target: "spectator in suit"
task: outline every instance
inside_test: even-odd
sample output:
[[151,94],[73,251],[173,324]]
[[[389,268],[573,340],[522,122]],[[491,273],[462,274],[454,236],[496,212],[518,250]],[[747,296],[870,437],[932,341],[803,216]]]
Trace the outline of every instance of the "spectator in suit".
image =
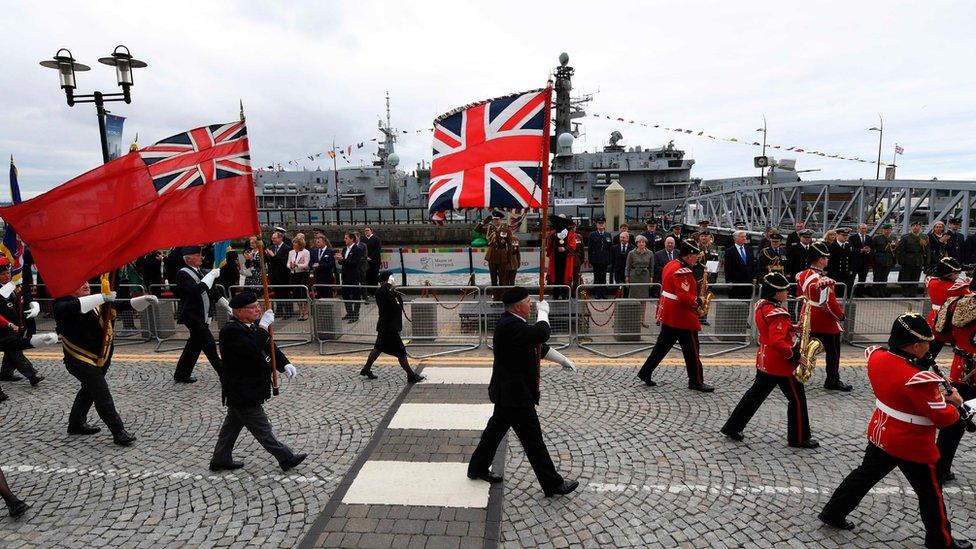
[[361,267],[365,260],[365,247],[357,243],[355,232],[347,232],[344,236],[344,247],[341,257],[336,258],[341,266],[342,283],[343,287],[341,292],[347,314],[342,318],[351,323],[356,322],[359,318],[361,294],[359,286],[362,282],[362,272]]
[[[724,253],[724,270],[726,283],[735,284],[755,284],[756,261],[751,248],[747,242],[747,235],[745,231],[734,231],[733,236],[733,245],[727,247]],[[732,287],[729,292],[730,299],[745,299],[752,296],[752,287]]]
[[166,281],[175,297],[178,297],[177,278],[178,273],[185,265],[182,254],[183,246],[177,246],[171,249],[164,260],[163,268]]
[[136,265],[143,282],[144,287],[154,295],[160,298],[161,290],[159,286],[163,284],[163,280],[162,265],[164,261],[164,257],[161,251],[157,250],[143,256],[136,261]]
[[635,249],[635,245],[630,242],[630,234],[622,231],[619,235],[619,242],[612,247],[610,252],[611,262],[611,283],[624,284],[626,279],[626,265],[628,254]]
[[[850,241],[850,245],[852,253],[851,258],[851,269],[856,275],[857,282],[862,283],[866,281],[868,272],[872,265],[873,250],[872,249],[872,240],[868,232],[867,224],[862,223],[858,225],[857,233],[851,236]],[[863,287],[859,287],[855,293],[855,297],[863,294]]]
[[[290,282],[290,270],[288,264],[288,256],[292,246],[284,243],[284,234],[278,230],[271,234],[271,247],[265,249],[265,259],[270,286],[287,286]],[[292,303],[286,303],[278,307],[278,312],[282,318],[287,318],[294,310]],[[277,298],[289,298],[286,288],[271,289]]]
[[629,233],[629,225],[626,223],[620,223],[619,230],[618,234],[613,237],[613,245],[619,245],[620,241],[620,235],[624,233]]
[[362,242],[366,245],[367,267],[364,284],[369,288],[370,295],[375,294],[376,288],[378,283],[377,278],[379,272],[381,260],[381,241],[373,231],[370,226],[365,226],[363,230],[363,237]]
[[[801,221],[797,221],[794,225],[796,229],[787,236],[786,247],[789,249],[794,244],[800,243],[800,239],[801,233],[805,228],[805,222]],[[794,281],[790,278],[791,283]],[[805,269],[805,265],[803,268]]]
[[797,274],[807,268],[808,264],[808,260],[809,248],[813,240],[813,231],[810,229],[802,229],[799,233],[799,242],[788,247],[787,254],[786,276],[790,281],[795,282]]
[[653,281],[659,285],[662,281],[662,273],[666,264],[675,259],[679,259],[679,253],[676,247],[676,240],[670,235],[664,239],[664,248],[655,253],[654,262],[654,276]]
[[[324,234],[320,233],[315,236],[315,249],[311,251],[311,259],[312,275],[315,285],[333,285],[338,284],[338,275],[336,259],[336,250],[332,248],[327,238]],[[325,292],[327,293],[319,297],[332,297],[334,293],[331,288]]]

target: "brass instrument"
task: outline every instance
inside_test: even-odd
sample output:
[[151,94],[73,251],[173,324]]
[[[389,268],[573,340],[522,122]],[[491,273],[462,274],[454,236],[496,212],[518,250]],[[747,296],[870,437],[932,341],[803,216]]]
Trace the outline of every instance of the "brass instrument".
[[816,356],[825,351],[824,347],[821,341],[815,338],[810,338],[811,322],[811,313],[812,305],[804,295],[798,298],[802,308],[800,327],[800,332],[801,336],[799,346],[800,362],[794,371],[794,377],[798,382],[806,384],[811,377],[816,364]]
[[703,317],[707,316],[710,308],[710,304],[715,295],[712,292],[708,291],[707,276],[707,270],[701,280],[700,280],[698,296],[701,301],[701,305],[697,309],[697,313],[699,317]]

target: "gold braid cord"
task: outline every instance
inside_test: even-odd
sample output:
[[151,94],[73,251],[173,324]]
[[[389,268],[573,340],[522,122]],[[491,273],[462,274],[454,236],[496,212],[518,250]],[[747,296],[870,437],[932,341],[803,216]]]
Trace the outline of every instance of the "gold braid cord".
[[[953,327],[964,328],[976,320],[976,296],[972,295],[959,296],[956,305],[951,315],[951,322]],[[939,312],[941,316],[942,311],[948,308],[944,306]]]

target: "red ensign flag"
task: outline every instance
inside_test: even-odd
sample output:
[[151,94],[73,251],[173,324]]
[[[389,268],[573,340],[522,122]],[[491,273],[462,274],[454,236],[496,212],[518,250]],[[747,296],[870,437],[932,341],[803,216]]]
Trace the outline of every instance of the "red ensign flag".
[[245,123],[241,121],[198,128],[169,138],[114,160],[31,200],[0,209],[0,215],[29,247],[43,282],[52,296],[67,295],[96,275],[113,270],[151,251],[179,245],[206,243],[260,234]]

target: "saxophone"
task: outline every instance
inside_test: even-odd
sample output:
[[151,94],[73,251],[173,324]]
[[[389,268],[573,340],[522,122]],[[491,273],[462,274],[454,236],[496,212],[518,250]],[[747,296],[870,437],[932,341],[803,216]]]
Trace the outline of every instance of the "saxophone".
[[811,322],[811,306],[807,297],[801,295],[798,299],[803,309],[801,315],[800,330],[801,336],[799,346],[799,352],[801,361],[794,371],[794,378],[799,382],[805,384],[811,378],[816,362],[816,356],[825,351],[822,342],[815,338],[810,338]]
[[707,271],[701,280],[700,280],[698,296],[701,301],[701,305],[697,309],[697,313],[699,317],[703,317],[707,316],[710,308],[710,304],[714,296],[712,292],[708,291],[707,276]]

